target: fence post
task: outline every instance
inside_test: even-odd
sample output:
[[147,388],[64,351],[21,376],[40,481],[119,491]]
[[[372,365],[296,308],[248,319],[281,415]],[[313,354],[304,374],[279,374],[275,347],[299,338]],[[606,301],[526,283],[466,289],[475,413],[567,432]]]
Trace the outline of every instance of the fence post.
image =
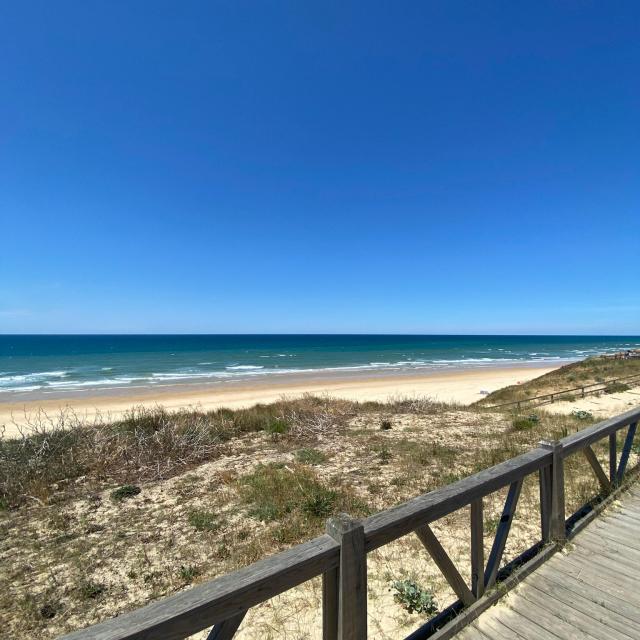
[[551,511],[549,520],[550,536],[553,541],[561,544],[566,541],[565,506],[564,474],[563,453],[563,447],[562,443],[542,440],[539,444],[543,448],[552,451],[551,478]]
[[485,564],[484,561],[483,502],[482,497],[472,501],[470,506],[471,532],[471,576],[472,592],[476,599],[480,598],[484,593],[485,584],[484,579]]
[[542,542],[546,544],[550,541],[551,506],[552,488],[552,466],[548,465],[540,469],[539,474],[541,530],[541,534]]
[[346,514],[340,514],[327,522],[327,533],[340,544],[340,565],[338,579],[338,595],[337,640],[367,640],[367,568],[363,524]]

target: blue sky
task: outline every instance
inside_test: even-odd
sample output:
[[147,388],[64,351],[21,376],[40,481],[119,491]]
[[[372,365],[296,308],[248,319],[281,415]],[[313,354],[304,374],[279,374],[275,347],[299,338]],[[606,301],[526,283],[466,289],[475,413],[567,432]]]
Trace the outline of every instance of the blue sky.
[[635,2],[317,2],[5,2],[0,11],[0,332],[260,332],[640,333],[638,242],[640,227],[640,5]]

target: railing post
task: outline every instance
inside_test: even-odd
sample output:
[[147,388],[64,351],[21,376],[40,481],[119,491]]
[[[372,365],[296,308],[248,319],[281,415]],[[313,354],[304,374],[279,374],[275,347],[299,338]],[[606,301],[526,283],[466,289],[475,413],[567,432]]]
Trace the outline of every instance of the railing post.
[[485,585],[484,580],[484,567],[483,502],[482,497],[472,501],[470,507],[471,543],[471,590],[476,599],[480,598],[483,594]]
[[324,573],[322,579],[322,608],[323,630],[323,640],[338,640],[338,622],[339,600],[339,568],[334,568]]
[[561,442],[540,441],[540,446],[552,452],[551,475],[551,511],[549,521],[550,537],[554,542],[562,544],[566,541],[565,506],[564,474],[563,453],[563,446]]
[[[346,514],[341,514],[327,522],[327,533],[335,539],[341,546],[340,555],[340,565],[337,585],[338,595],[337,640],[367,640],[367,566],[364,539],[364,528],[361,522],[352,518]],[[324,592],[329,596],[328,590]]]
[[609,435],[609,477],[612,488],[617,484],[617,431]]
[[551,503],[552,491],[552,466],[548,465],[540,469],[539,473],[541,530],[541,536],[542,542],[546,544],[550,541]]

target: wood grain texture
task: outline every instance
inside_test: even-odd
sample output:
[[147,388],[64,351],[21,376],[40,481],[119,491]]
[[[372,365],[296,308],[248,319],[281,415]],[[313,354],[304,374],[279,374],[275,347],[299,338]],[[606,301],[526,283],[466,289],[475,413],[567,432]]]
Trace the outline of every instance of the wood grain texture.
[[[571,640],[579,638],[587,640],[640,640],[640,523],[640,494],[633,490],[622,494],[621,501],[610,501],[607,509],[571,539],[571,543],[561,552],[555,554],[528,575],[494,607],[484,611],[472,626],[494,640],[509,638]],[[452,637],[461,639],[467,637],[461,632]]]

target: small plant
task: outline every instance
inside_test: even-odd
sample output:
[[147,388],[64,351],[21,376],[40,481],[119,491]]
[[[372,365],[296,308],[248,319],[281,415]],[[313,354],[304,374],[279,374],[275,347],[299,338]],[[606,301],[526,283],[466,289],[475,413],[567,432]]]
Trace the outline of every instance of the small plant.
[[619,393],[625,392],[630,390],[629,385],[619,382],[612,382],[605,387],[604,393],[608,394]]
[[138,495],[141,491],[140,487],[135,485],[124,485],[111,492],[110,497],[115,502],[120,502],[128,499]]
[[95,582],[91,580],[82,580],[78,586],[78,592],[82,600],[96,599],[105,591],[105,587],[103,584]]
[[217,517],[214,513],[209,511],[196,509],[190,512],[188,516],[188,520],[189,524],[199,531],[216,531],[220,525]]
[[513,419],[512,426],[514,431],[525,431],[533,428],[539,421],[539,417],[535,414],[532,414],[526,417],[517,417]]
[[319,488],[302,504],[302,509],[304,513],[311,517],[318,518],[322,518],[330,516],[334,510],[334,506],[338,497],[337,492],[323,488]]
[[394,600],[410,613],[420,613],[428,615],[434,615],[438,610],[437,603],[433,593],[412,580],[407,580],[395,581],[391,584],[394,592]]
[[392,424],[390,420],[382,420],[381,422],[380,429],[383,430],[391,430],[392,428]]
[[378,457],[380,464],[384,465],[389,463],[393,456],[389,449],[386,447],[382,447],[378,452]]
[[186,566],[182,565],[180,568],[180,577],[184,583],[189,584],[196,578],[200,575],[201,571],[198,567],[191,565]]
[[593,420],[594,418],[593,414],[590,411],[574,409],[571,413],[571,415],[575,418],[579,420]]
[[323,463],[326,459],[326,455],[322,452],[316,449],[312,448],[304,448],[296,452],[296,460],[301,463],[306,464],[311,464],[313,465]]
[[290,427],[284,420],[276,418],[266,424],[264,430],[268,433],[275,435],[279,435],[284,434],[288,432]]

